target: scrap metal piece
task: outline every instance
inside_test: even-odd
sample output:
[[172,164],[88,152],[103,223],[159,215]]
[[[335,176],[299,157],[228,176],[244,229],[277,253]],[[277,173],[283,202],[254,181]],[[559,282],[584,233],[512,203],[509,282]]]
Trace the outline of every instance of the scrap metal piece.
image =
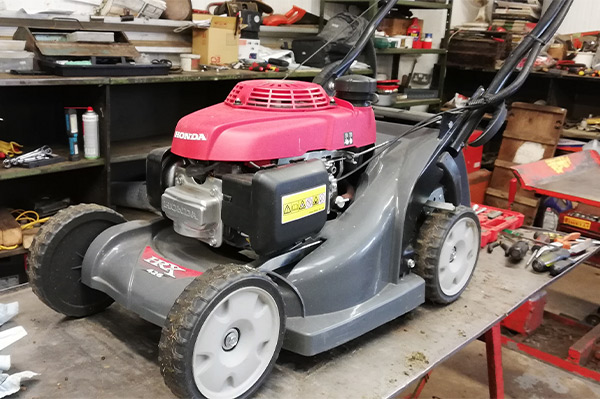
[[544,160],[527,164],[513,166],[512,169],[517,176],[523,188],[543,195],[585,203],[593,206],[600,207],[600,187],[597,183],[600,172],[600,154],[592,149],[567,155]]

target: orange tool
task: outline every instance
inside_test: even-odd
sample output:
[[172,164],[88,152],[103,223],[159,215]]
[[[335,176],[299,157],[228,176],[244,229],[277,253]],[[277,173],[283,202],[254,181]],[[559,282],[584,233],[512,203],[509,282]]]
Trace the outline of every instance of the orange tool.
[[580,238],[582,233],[576,232],[575,233],[571,233],[565,236],[558,237],[553,241],[558,242],[559,242],[563,244],[563,248],[568,249],[570,249],[572,245],[576,243],[576,240]]

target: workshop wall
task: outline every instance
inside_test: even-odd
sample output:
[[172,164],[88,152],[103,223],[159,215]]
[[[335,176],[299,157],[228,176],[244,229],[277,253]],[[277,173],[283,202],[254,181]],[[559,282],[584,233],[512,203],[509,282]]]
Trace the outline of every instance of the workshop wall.
[[[279,14],[283,14],[290,10],[294,5],[303,8],[309,12],[318,15],[320,7],[320,0],[266,0],[265,2],[273,8],[275,13]],[[193,8],[200,9],[206,9],[207,4],[215,2],[213,0],[192,0],[192,4]]]
[[[564,34],[600,30],[600,24],[598,17],[600,14],[600,2],[597,0],[575,0],[569,13],[558,31],[559,34]],[[544,10],[551,4],[547,1],[544,5]]]
[[16,10],[23,9],[28,13],[33,14],[42,12],[53,11],[67,10],[71,11],[75,14],[81,14],[85,15],[94,12],[94,9],[102,4],[102,0],[31,0],[27,1],[19,0],[0,0],[0,10]]

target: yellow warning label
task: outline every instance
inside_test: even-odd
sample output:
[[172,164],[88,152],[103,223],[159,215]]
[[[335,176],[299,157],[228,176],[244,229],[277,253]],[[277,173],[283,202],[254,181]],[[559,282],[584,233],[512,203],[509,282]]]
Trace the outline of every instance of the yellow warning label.
[[322,185],[308,190],[288,195],[282,197],[282,224],[294,221],[325,210],[326,208],[326,186]]
[[567,156],[560,156],[562,157],[557,157],[545,160],[545,163],[558,174],[562,174],[566,171],[564,170],[570,168],[572,164],[570,158]]
[[565,216],[564,221],[565,224],[577,227],[588,230],[591,228],[591,222],[589,221],[583,220],[576,218]]

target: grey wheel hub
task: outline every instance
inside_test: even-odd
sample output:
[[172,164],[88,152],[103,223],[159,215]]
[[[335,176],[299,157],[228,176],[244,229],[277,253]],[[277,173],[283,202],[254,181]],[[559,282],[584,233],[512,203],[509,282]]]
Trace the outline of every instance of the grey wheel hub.
[[463,289],[468,282],[471,275],[474,269],[477,258],[479,241],[479,231],[476,222],[469,218],[462,218],[455,223],[448,233],[442,247],[439,259],[438,276],[439,285],[443,293],[448,296],[454,296]]
[[237,345],[239,341],[239,330],[236,328],[232,328],[227,332],[223,341],[223,346],[222,346],[225,351],[229,351],[235,348]]
[[280,327],[279,309],[273,297],[264,289],[254,286],[248,286],[233,291],[218,303],[205,319],[196,339],[192,356],[192,369],[194,380],[199,391],[206,397],[212,399],[223,399],[241,396],[253,387],[268,367],[277,347]]

